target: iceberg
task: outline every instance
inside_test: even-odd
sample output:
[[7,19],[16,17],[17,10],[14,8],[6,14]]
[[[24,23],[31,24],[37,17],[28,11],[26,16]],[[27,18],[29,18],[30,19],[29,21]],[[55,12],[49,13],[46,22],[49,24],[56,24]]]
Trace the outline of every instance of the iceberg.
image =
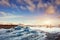
[[[8,29],[0,29],[0,40],[54,40],[59,37],[57,37],[59,34],[60,36],[60,33],[51,33],[38,29],[39,30],[35,29],[34,29],[30,27],[26,27],[16,26],[16,27]],[[56,35],[56,34],[57,34],[58,35]]]
[[45,40],[46,35],[45,34],[47,33],[40,33],[40,31],[33,30],[28,27],[24,27],[18,26],[17,27],[8,29],[0,29],[0,40],[38,40],[36,39],[41,40]]

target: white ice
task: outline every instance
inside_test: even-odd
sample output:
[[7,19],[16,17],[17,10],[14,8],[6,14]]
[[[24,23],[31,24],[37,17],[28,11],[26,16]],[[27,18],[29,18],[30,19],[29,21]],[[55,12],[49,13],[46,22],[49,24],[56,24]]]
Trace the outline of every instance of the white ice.
[[41,27],[30,27],[31,29],[36,30],[41,30],[45,32],[54,33],[60,32],[60,28],[56,27],[51,28]]

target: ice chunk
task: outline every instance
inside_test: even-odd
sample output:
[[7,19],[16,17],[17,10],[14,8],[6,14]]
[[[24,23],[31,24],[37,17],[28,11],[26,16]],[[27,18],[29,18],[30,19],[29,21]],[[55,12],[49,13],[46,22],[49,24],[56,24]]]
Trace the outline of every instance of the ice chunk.
[[19,30],[24,27],[18,26],[17,26],[13,29],[18,30]]

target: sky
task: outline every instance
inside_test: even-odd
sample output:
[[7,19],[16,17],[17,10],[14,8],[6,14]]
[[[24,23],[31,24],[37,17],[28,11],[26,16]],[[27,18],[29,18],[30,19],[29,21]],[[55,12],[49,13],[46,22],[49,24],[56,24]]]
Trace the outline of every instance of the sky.
[[24,24],[43,24],[44,21],[46,20],[46,21],[50,20],[54,21],[55,24],[60,24],[60,0],[0,0],[0,23],[8,23],[21,24],[19,23]]

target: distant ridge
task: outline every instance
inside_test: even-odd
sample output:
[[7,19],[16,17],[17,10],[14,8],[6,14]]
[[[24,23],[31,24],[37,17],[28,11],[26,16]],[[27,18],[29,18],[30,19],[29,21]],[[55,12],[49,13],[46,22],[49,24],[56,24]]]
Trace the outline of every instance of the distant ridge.
[[0,28],[4,28],[8,29],[9,28],[16,27],[18,25],[12,24],[0,24]]

